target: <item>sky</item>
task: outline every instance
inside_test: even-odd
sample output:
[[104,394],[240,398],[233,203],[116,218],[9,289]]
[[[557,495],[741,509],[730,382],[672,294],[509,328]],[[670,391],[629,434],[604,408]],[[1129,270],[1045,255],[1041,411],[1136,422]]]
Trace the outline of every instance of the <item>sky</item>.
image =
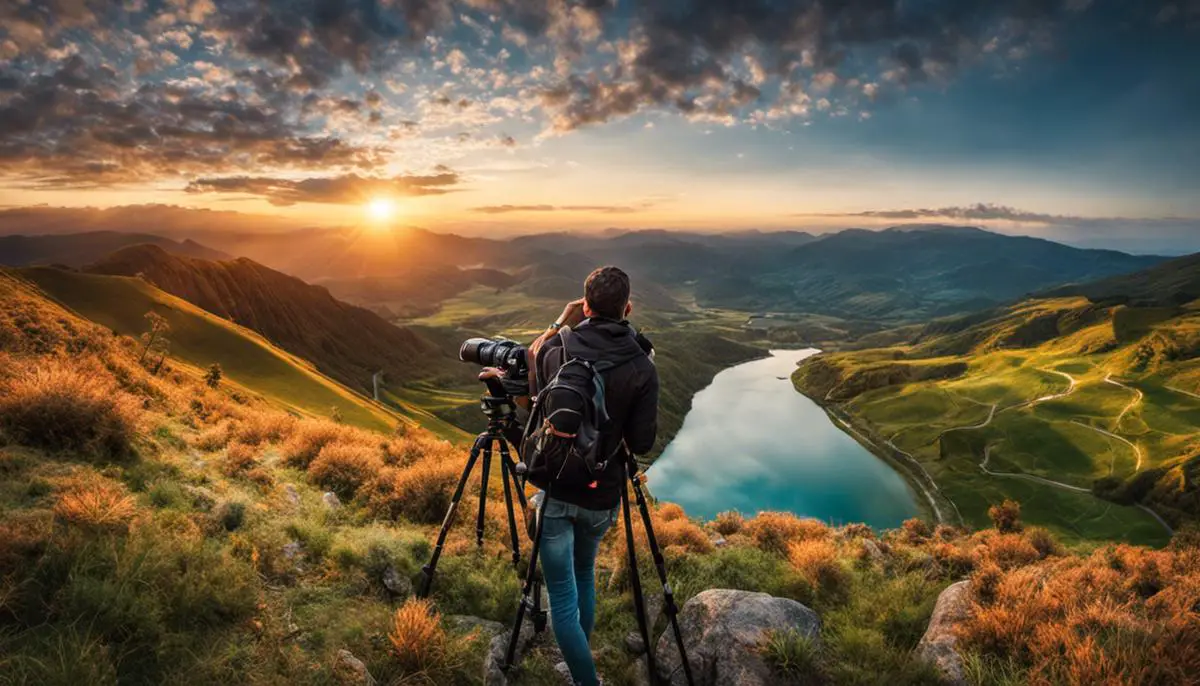
[[603,228],[825,229],[916,222],[959,223],[1140,252],[1200,249],[1200,0],[838,0],[786,2],[763,0],[177,0],[5,0],[0,3],[0,207],[166,205],[277,215],[308,224],[405,224],[472,234]]

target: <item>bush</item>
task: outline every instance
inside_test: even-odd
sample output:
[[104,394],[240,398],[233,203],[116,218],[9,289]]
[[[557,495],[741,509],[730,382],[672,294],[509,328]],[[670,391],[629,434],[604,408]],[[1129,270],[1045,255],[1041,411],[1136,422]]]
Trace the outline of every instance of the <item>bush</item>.
[[829,540],[809,539],[792,543],[788,549],[788,559],[802,576],[819,589],[839,596],[846,591],[850,580],[850,575],[839,559],[837,548]]
[[126,525],[136,512],[135,502],[119,485],[99,480],[93,480],[76,485],[60,497],[54,507],[55,514],[64,520],[82,526],[100,528],[120,527]]
[[237,501],[225,501],[218,506],[214,514],[217,522],[225,531],[234,531],[240,528],[244,522],[246,506],[243,502]]
[[793,629],[784,631],[769,631],[764,637],[760,650],[765,661],[772,671],[789,682],[809,684],[822,683],[819,651],[813,641],[803,634]]
[[192,441],[192,445],[199,450],[207,452],[215,452],[227,446],[232,438],[232,426],[230,420],[224,420],[199,432]]
[[263,410],[246,410],[243,419],[235,424],[231,439],[254,446],[270,442],[278,442],[291,435],[297,423],[295,418],[283,412]]
[[712,527],[723,536],[729,536],[738,533],[742,530],[745,523],[744,519],[740,513],[736,511],[726,511],[718,514],[712,523]]
[[7,380],[0,389],[0,429],[15,442],[55,452],[68,451],[96,460],[120,460],[133,455],[132,443],[137,429],[137,404],[131,397],[116,389],[103,375],[68,362],[52,361]]
[[658,519],[664,522],[668,522],[683,519],[688,519],[682,507],[675,503],[665,503],[656,508],[655,512]]
[[440,621],[440,615],[432,606],[429,600],[410,598],[395,612],[388,638],[392,646],[393,655],[401,668],[408,673],[424,672],[440,666],[448,651],[448,640]]
[[346,435],[347,428],[329,421],[306,419],[296,423],[291,436],[284,444],[281,451],[285,463],[290,466],[307,469],[309,465],[326,445],[333,442]]
[[369,447],[359,444],[334,442],[323,447],[316,458],[309,465],[308,472],[311,479],[323,487],[336,493],[343,498],[351,498],[367,482],[373,478],[381,471],[383,464],[377,453]]
[[227,476],[232,477],[243,475],[257,464],[255,448],[244,443],[232,443],[226,450],[226,454],[220,465],[221,472]]
[[457,461],[425,458],[407,467],[385,469],[370,487],[367,497],[368,506],[376,515],[395,519],[403,517],[413,522],[431,524],[441,521],[449,504],[452,492],[461,473],[462,465]]
[[789,544],[803,540],[828,538],[831,534],[830,529],[821,522],[814,519],[801,519],[789,513],[781,512],[763,512],[746,522],[742,531],[754,540],[756,545],[762,550],[783,555],[788,553]]
[[1020,506],[1018,502],[1006,498],[1001,504],[992,506],[988,509],[988,515],[997,530],[1003,533],[1012,533],[1021,531],[1023,527],[1020,521]]

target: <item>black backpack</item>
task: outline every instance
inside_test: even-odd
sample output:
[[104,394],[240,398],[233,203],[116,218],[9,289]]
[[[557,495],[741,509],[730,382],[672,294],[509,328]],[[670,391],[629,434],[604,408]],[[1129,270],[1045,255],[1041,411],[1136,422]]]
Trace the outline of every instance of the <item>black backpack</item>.
[[537,487],[548,490],[553,486],[573,490],[591,486],[605,469],[611,454],[603,454],[611,422],[606,407],[604,373],[644,355],[640,353],[623,359],[590,361],[571,356],[569,344],[573,334],[568,326],[559,330],[565,360],[551,379],[544,385],[536,396],[523,440],[520,454],[526,466],[526,479]]

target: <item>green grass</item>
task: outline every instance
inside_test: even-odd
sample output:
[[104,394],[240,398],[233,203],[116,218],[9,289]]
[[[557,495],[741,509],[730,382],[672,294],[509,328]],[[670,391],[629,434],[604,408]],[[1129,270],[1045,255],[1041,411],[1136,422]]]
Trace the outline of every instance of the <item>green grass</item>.
[[327,417],[336,406],[346,422],[366,428],[388,430],[398,422],[396,417],[315,370],[306,362],[272,345],[256,333],[200,309],[183,300],[167,294],[136,278],[82,274],[49,268],[31,268],[20,271],[52,297],[81,315],[111,329],[119,334],[137,337],[148,328],[143,315],[152,310],[168,320],[171,358],[201,370],[214,362],[221,364],[226,379],[298,413]]

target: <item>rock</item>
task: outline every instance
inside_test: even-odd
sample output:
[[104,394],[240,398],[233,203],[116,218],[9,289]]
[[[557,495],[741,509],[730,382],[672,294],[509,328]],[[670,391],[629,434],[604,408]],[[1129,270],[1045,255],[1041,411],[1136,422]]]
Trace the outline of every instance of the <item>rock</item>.
[[411,594],[412,590],[412,584],[410,580],[399,573],[394,566],[389,565],[383,574],[381,579],[383,586],[392,594],[398,596],[407,596]]
[[882,564],[884,561],[884,554],[875,541],[869,539],[865,539],[861,541],[863,553],[867,559],[874,563],[878,563]]
[[650,679],[648,666],[646,656],[641,656],[634,664],[632,673],[630,675],[630,683],[634,686],[653,686]]
[[[499,667],[503,664],[512,630],[506,629],[492,638],[484,664],[484,680],[485,686],[505,686],[507,682],[507,677]],[[534,637],[532,622],[525,621],[519,629],[517,648],[514,657],[514,665],[518,664],[523,656],[530,646]]]
[[444,623],[454,632],[465,634],[478,630],[485,640],[489,641],[496,636],[506,632],[507,627],[503,623],[467,615],[450,615],[444,617]]
[[[764,660],[758,648],[768,631],[794,630],[815,642],[819,640],[821,622],[816,613],[798,602],[761,593],[722,589],[710,589],[695,596],[686,603],[678,617],[696,686],[714,686],[728,684],[751,686],[771,684],[778,680]],[[658,672],[663,682],[681,686],[687,683],[673,633],[667,630],[659,639],[656,650]]]
[[183,490],[191,500],[195,508],[204,511],[210,511],[216,503],[216,496],[211,490],[202,486],[198,486],[187,484],[183,484]]
[[342,505],[340,500],[334,492],[330,491],[323,494],[322,499],[325,505],[334,510],[339,509]]
[[918,654],[934,664],[944,677],[947,683],[957,686],[966,684],[962,658],[956,650],[956,638],[953,632],[953,626],[969,617],[970,605],[970,581],[960,581],[946,588],[939,596],[932,614],[929,625],[917,648]]
[[302,544],[294,541],[286,544],[282,547],[282,552],[285,558],[289,560],[293,560],[300,556],[302,549]]
[[284,488],[285,495],[291,504],[295,505],[299,505],[301,498],[296,488],[291,484],[286,484]]
[[727,541],[725,537],[719,533],[715,533],[711,535],[711,541],[715,547],[722,547],[727,545]]
[[564,683],[570,686],[574,686],[575,683],[569,669],[568,665],[563,661],[555,664],[555,670],[563,677]]
[[360,684],[364,686],[373,686],[376,682],[368,670],[365,664],[346,649],[340,649],[337,654],[335,666],[335,671],[348,679],[349,683]]
[[624,645],[629,652],[634,655],[643,655],[646,651],[646,646],[639,632],[636,630],[627,634],[624,640]]

